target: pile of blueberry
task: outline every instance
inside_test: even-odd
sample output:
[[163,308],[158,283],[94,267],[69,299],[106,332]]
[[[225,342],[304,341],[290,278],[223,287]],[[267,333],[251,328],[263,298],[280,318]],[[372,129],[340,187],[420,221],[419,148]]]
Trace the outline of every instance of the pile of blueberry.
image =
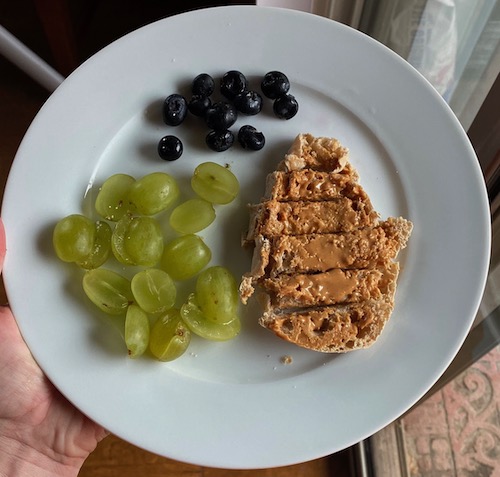
[[[240,71],[232,70],[224,74],[220,82],[220,92],[225,100],[212,102],[211,96],[215,91],[216,85],[214,80],[209,74],[203,73],[194,78],[191,88],[192,96],[189,102],[182,94],[175,93],[168,96],[163,103],[163,121],[170,126],[178,126],[183,122],[189,112],[194,115],[203,119],[210,131],[206,137],[206,143],[209,148],[217,152],[228,150],[234,143],[235,139],[233,132],[229,128],[234,125],[240,113],[249,116],[257,115],[262,110],[263,98],[257,91],[249,89],[249,81]],[[294,96],[289,93],[290,83],[286,75],[278,71],[271,71],[264,76],[261,82],[262,94],[273,101],[273,112],[278,118],[286,120],[290,119],[298,113],[298,103]],[[265,143],[265,136],[252,125],[244,125],[238,131],[237,140],[244,149],[253,150],[259,150],[263,148]],[[180,139],[173,135],[167,135],[161,139],[158,145],[158,152],[161,158],[167,160],[176,160],[183,154],[183,145]]]

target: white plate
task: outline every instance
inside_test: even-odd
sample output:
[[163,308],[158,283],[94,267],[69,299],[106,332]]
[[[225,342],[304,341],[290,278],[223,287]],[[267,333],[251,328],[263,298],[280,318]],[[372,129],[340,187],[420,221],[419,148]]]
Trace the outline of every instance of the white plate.
[[[152,452],[190,463],[227,468],[254,468],[287,465],[324,456],[358,442],[397,418],[424,394],[450,363],[468,332],[483,291],[489,256],[489,220],[487,199],[480,169],[470,143],[453,114],[429,84],[397,55],[357,31],[316,16],[293,11],[252,7],[226,7],[199,11],[168,18],[131,33],[98,53],[68,78],[41,109],[21,144],[8,183],[3,211],[9,245],[4,274],[10,302],[27,343],[48,377],[78,408],[118,436]],[[81,272],[54,259],[50,238],[55,221],[73,212],[88,212],[97,185],[112,173],[125,172],[139,177],[156,169],[174,173],[184,184],[197,163],[208,160],[229,164],[242,183],[242,194],[234,204],[220,209],[216,224],[203,234],[214,251],[214,263],[228,264],[237,276],[249,268],[250,258],[238,244],[248,219],[245,203],[260,200],[266,173],[273,170],[299,132],[338,137],[349,149],[364,186],[382,216],[403,215],[416,224],[409,246],[401,256],[402,269],[394,314],[379,342],[369,349],[335,357],[299,349],[282,341],[257,325],[255,309],[243,311],[243,334],[232,342],[216,344],[195,339],[189,351],[176,362],[164,364],[148,359],[128,360],[120,334],[88,304],[80,289]],[[185,142],[184,156],[173,164],[158,160],[155,150],[158,139],[172,130],[161,124],[160,105],[165,96],[183,89],[201,71],[217,76],[231,69],[240,69],[256,84],[265,72],[276,69],[286,72],[301,106],[298,115],[288,122],[273,118],[268,101],[264,112],[245,121],[265,131],[268,143],[260,153],[248,153],[237,147],[217,155],[203,146],[204,132],[194,119],[174,130]],[[294,362],[285,366],[279,358],[289,354]]]

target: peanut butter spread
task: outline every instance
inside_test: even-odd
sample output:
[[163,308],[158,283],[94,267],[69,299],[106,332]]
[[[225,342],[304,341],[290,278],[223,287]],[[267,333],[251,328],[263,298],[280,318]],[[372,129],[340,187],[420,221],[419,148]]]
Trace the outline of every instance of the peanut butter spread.
[[254,246],[251,270],[242,277],[240,296],[244,304],[255,293],[263,308],[260,324],[274,332],[279,337],[303,347],[324,352],[344,352],[369,346],[377,339],[393,311],[399,264],[395,261],[400,250],[406,246],[414,224],[401,217],[381,220],[373,207],[370,199],[360,184],[357,172],[349,161],[348,150],[333,138],[316,138],[308,134],[300,134],[274,172],[267,176],[263,201],[250,207],[250,225],[243,244]]
[[281,338],[294,343],[300,346],[325,352],[346,352],[357,348],[370,346],[379,336],[392,311],[392,304],[388,301],[378,300],[333,307],[325,307],[296,311],[285,312],[278,314],[265,311],[261,319],[261,323]]
[[378,299],[387,294],[393,289],[398,273],[398,267],[397,263],[392,263],[390,268],[352,270],[334,269],[318,274],[306,274],[282,275],[275,279],[264,279],[263,288],[271,293],[272,303],[279,308],[330,305],[341,303],[357,302],[372,299]]
[[[401,234],[392,221],[386,221],[373,228],[369,227],[355,230],[347,233],[288,236],[273,237],[270,242],[268,250],[271,259],[265,260],[268,265],[267,272],[271,277],[282,273],[305,272],[321,272],[336,268],[346,269],[357,268],[367,268],[380,265],[396,258],[398,252],[406,243],[407,237],[406,233]],[[410,225],[402,218],[399,225],[407,231]]]
[[360,227],[374,226],[377,221],[377,215],[368,203],[361,201],[354,201],[344,196],[330,201],[304,201],[280,202],[273,199],[261,203],[254,209],[252,222],[253,228],[249,230],[248,238],[252,240],[255,236],[262,235],[268,237],[283,235],[297,235],[319,233],[329,233],[350,231]]
[[274,199],[279,201],[320,200],[327,200],[345,197],[355,200],[359,200],[368,201],[368,196],[358,183],[349,176],[344,174],[312,170],[310,169],[303,169],[299,171],[292,171],[287,173],[279,171],[269,174],[266,185],[266,190],[265,197]]

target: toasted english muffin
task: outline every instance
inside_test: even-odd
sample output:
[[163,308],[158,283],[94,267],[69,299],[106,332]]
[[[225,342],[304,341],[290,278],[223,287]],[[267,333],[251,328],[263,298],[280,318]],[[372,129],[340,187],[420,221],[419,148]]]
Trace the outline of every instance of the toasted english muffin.
[[334,138],[317,138],[309,134],[300,134],[295,140],[284,158],[267,178],[262,202],[250,206],[249,228],[243,243],[254,247],[251,270],[244,274],[240,286],[240,297],[244,304],[255,294],[262,307],[259,323],[280,337],[299,346],[322,352],[344,352],[368,347],[376,341],[392,313],[399,271],[398,254],[407,244],[414,225],[408,220],[400,217],[381,220],[366,192],[359,182],[359,175],[349,160],[349,151]]

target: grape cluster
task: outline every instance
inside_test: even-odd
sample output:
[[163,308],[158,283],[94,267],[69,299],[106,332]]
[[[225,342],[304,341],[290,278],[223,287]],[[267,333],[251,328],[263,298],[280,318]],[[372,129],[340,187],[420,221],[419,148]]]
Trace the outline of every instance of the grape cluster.
[[[212,257],[211,250],[197,233],[212,224],[216,215],[214,205],[229,204],[239,192],[239,181],[229,169],[211,162],[206,162],[196,166],[191,179],[191,187],[197,196],[175,205],[181,194],[175,177],[162,172],[154,172],[137,180],[126,174],[114,174],[104,181],[96,197],[95,208],[101,218],[95,222],[79,213],[62,218],[56,225],[53,232],[53,246],[58,257],[64,262],[75,263],[84,270],[83,289],[88,298],[101,310],[112,315],[125,315],[124,335],[129,357],[141,356],[148,348],[158,360],[169,361],[181,356],[190,344],[191,332],[209,340],[229,340],[239,333],[241,326],[238,314],[238,293],[235,279],[226,268],[218,266],[207,267]],[[176,282],[187,280],[197,276],[195,290],[179,305]],[[119,264],[140,267],[131,271],[131,279],[103,266],[110,259],[115,259]],[[168,224],[179,235],[165,243],[162,228],[163,214],[169,210]]]
[[[180,126],[189,112],[195,116],[202,118],[209,130],[204,141],[210,149],[217,152],[222,152],[232,147],[236,139],[244,149],[256,151],[262,149],[265,144],[265,135],[249,124],[240,127],[236,137],[230,128],[236,123],[239,115],[254,116],[261,112],[263,105],[263,97],[259,92],[250,89],[248,80],[241,71],[232,70],[225,73],[220,80],[220,93],[224,96],[222,100],[214,101],[212,96],[216,88],[216,83],[212,76],[206,73],[200,74],[193,79],[191,86],[192,95],[190,100],[178,93],[170,94],[163,102],[162,113],[165,124],[172,126]],[[293,118],[298,112],[298,103],[295,97],[289,93],[290,87],[290,81],[284,73],[277,71],[272,71],[265,74],[261,82],[261,90],[264,96],[273,100],[273,112],[278,118],[286,120]],[[161,138],[158,144],[158,153],[161,158],[167,160],[176,160],[182,155],[183,145],[180,139],[173,135],[168,135]]]

